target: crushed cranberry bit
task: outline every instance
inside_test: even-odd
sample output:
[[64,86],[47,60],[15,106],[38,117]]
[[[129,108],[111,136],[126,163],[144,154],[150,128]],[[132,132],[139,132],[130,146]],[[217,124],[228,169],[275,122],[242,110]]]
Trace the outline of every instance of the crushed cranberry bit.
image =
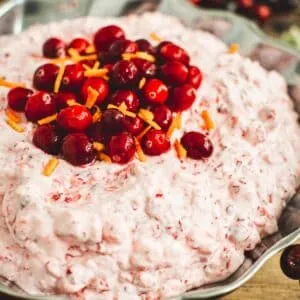
[[89,92],[89,87],[94,89],[95,90],[99,93],[97,99],[97,104],[100,104],[105,101],[109,93],[109,87],[107,81],[102,78],[92,77],[90,77],[85,80],[81,90],[81,94],[84,102],[86,102],[88,98]]
[[146,133],[142,140],[142,146],[145,153],[146,154],[151,156],[155,156],[160,155],[166,152],[170,149],[170,141],[166,134],[163,131],[159,130],[152,129]]
[[93,146],[88,137],[83,133],[71,133],[64,138],[62,146],[62,153],[64,158],[70,163],[76,166],[84,165],[92,162],[96,159],[96,155],[93,149]]
[[194,87],[188,84],[184,84],[184,85],[174,88],[171,95],[170,100],[170,105],[171,109],[177,112],[183,111],[189,109],[192,105],[194,102],[196,98],[196,91]]
[[43,45],[43,55],[48,58],[57,58],[65,56],[65,43],[61,40],[57,38],[53,37],[54,38],[49,38]]
[[59,153],[60,151],[61,141],[59,136],[54,126],[50,124],[44,124],[46,125],[39,126],[35,131],[33,135],[33,144],[37,147],[41,149],[45,152],[49,154],[55,155]]
[[168,96],[168,88],[164,82],[158,79],[149,79],[145,84],[143,88],[143,95],[145,99],[145,100],[151,104],[162,104],[167,100]]
[[59,69],[57,65],[49,63],[47,63],[37,68],[37,69],[34,74],[33,79],[33,84],[36,89],[40,90],[49,91],[49,92],[53,91],[55,80],[56,80]]
[[9,107],[16,111],[20,111],[20,112],[24,111],[26,103],[27,103],[28,97],[32,95],[33,93],[33,91],[32,90],[21,87],[15,87],[17,88],[12,88],[9,92],[7,96],[8,100],[8,103]]
[[118,106],[119,106],[123,103],[125,103],[129,111],[135,112],[137,111],[139,107],[140,101],[136,93],[132,90],[117,90],[112,96],[110,102],[115,105]]
[[44,92],[40,91],[33,94],[29,97],[25,106],[25,112],[26,118],[30,121],[34,122],[51,115],[55,113],[56,113],[56,106],[55,101],[51,94]]
[[58,115],[57,118],[57,123],[64,129],[70,132],[81,132],[86,130],[92,123],[92,115],[90,111],[85,107],[80,105],[74,105],[61,110]]
[[109,142],[108,147],[108,151],[110,158],[111,156],[112,161],[121,164],[125,164],[132,160],[135,154],[136,150],[136,148],[134,140],[131,134],[126,132],[122,132],[117,135],[112,136]]
[[193,159],[199,160],[204,159],[205,159],[211,156],[213,152],[213,146],[211,141],[208,137],[203,134],[199,132],[192,131],[184,134],[184,135],[181,139],[181,143],[186,150],[187,152],[187,156]]
[[72,40],[68,46],[68,49],[75,49],[80,55],[85,54],[86,50],[90,45],[90,44],[86,39],[82,38],[76,38]]
[[125,39],[125,34],[123,30],[119,27],[115,25],[109,25],[98,30],[95,35],[94,38],[94,42],[95,46],[98,51],[107,51],[113,42],[120,39]]

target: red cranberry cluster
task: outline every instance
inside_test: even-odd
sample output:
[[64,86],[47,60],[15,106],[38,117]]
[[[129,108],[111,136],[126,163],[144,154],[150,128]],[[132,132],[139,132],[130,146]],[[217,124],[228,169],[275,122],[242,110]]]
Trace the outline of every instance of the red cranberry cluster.
[[[153,156],[162,154],[170,149],[170,142],[168,132],[175,114],[190,108],[196,97],[196,90],[201,86],[202,74],[198,67],[190,65],[190,58],[187,52],[179,46],[169,41],[163,41],[155,48],[148,40],[142,39],[133,41],[126,38],[123,30],[119,26],[112,25],[101,28],[95,33],[93,46],[83,38],[76,38],[67,45],[61,40],[57,38],[50,38],[43,44],[43,53],[44,57],[55,60],[38,67],[33,76],[33,84],[35,91],[20,87],[10,90],[8,97],[8,103],[11,108],[17,111],[24,111],[28,121],[35,122],[39,124],[33,135],[33,143],[48,154],[60,155],[73,165],[81,165],[93,162],[97,156],[96,144],[102,143],[105,155],[108,155],[113,162],[124,164],[132,160],[139,145],[145,154]],[[182,139],[182,144],[187,151],[187,155],[195,159],[207,158],[212,152],[212,145],[208,138],[201,133],[191,132],[184,135]],[[70,48],[82,58],[75,63],[67,64],[62,74],[58,92],[54,92],[61,68],[57,64],[57,58],[68,58]],[[86,75],[86,69],[95,65],[97,61],[101,64],[101,70],[107,70],[106,78],[97,76],[91,77]],[[152,115],[151,123],[147,123],[139,114],[142,109]],[[87,104],[91,90],[96,91],[96,100],[91,108]],[[87,59],[90,53],[91,45],[96,53],[94,60]],[[46,124],[41,124],[41,120],[47,118],[52,120]],[[95,119],[95,114],[101,110],[101,118]],[[150,128],[149,124],[155,125]]]

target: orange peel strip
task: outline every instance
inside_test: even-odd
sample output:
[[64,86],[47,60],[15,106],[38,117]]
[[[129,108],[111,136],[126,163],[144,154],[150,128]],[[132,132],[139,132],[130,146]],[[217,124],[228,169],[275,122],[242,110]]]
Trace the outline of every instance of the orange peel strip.
[[21,122],[21,118],[12,110],[8,108],[5,111],[6,116],[10,119],[12,120],[16,123],[20,123]]
[[43,170],[43,175],[46,176],[50,176],[54,171],[57,167],[59,163],[59,160],[58,159],[54,157],[55,158],[51,158],[47,163]]
[[173,119],[171,124],[167,132],[167,136],[170,137],[171,137],[171,136],[176,129],[180,129],[181,128],[182,118],[180,114],[177,114]]
[[7,124],[13,129],[17,132],[22,133],[20,132],[24,132],[24,128],[19,124],[12,120],[13,119],[8,118],[6,121]]
[[46,117],[42,119],[38,120],[38,124],[41,125],[47,124],[52,122],[56,120],[57,118],[57,114],[53,114],[53,115]]
[[214,123],[208,111],[207,110],[203,110],[201,114],[201,116],[203,120],[205,125],[205,129],[210,130],[214,129]]
[[187,157],[187,152],[186,150],[182,145],[178,139],[177,138],[174,144],[175,149],[177,153],[178,158],[181,159]]
[[136,151],[137,151],[136,153],[139,160],[142,162],[146,161],[147,157],[146,159],[146,156],[143,151],[138,139],[136,138],[134,138],[136,147]]
[[95,105],[96,102],[99,95],[99,92],[92,88],[93,87],[88,87],[88,96],[85,106],[90,109],[91,108]]
[[65,70],[65,65],[63,62],[60,66],[60,68],[55,81],[54,86],[54,91],[56,94],[59,90],[61,85],[62,80]]
[[100,152],[104,150],[105,148],[104,144],[97,142],[93,142],[93,148],[98,152]]
[[101,152],[98,156],[101,161],[104,161],[110,163],[112,162],[111,157],[110,159],[109,155],[106,154]]

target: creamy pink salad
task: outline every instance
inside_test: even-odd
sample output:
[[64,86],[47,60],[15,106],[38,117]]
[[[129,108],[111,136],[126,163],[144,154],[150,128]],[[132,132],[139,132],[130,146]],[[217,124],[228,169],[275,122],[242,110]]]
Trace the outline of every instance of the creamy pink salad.
[[136,159],[126,165],[110,164],[100,162],[84,167],[76,167],[63,160],[49,178],[42,175],[42,169],[51,157],[32,145],[33,123],[24,122],[25,132],[17,133],[4,122],[8,88],[0,87],[0,128],[1,132],[0,155],[0,200],[1,204],[0,225],[0,275],[32,295],[66,295],[72,299],[91,300],[156,300],[179,295],[190,289],[227,278],[243,263],[245,251],[251,250],[264,236],[277,232],[277,221],[287,201],[294,193],[300,182],[300,129],[284,79],[277,72],[267,72],[259,64],[242,57],[238,53],[228,54],[225,44],[208,33],[185,28],[176,18],[155,13],[139,16],[104,19],[88,18],[36,26],[17,36],[0,41],[0,75],[5,75],[7,80],[24,83],[31,88],[34,69],[48,60],[40,57],[42,44],[49,36],[57,36],[67,41],[79,36],[90,38],[99,27],[109,24],[120,25],[130,39],[147,38],[153,32],[163,39],[172,41],[186,48],[194,65],[200,67],[205,76],[192,109],[183,113],[183,127],[172,136],[172,141],[185,131],[198,130],[202,124],[201,111],[208,110],[216,126],[209,136],[215,148],[213,154],[207,161],[186,159],[179,160],[174,149],[157,157],[149,157],[144,163]]

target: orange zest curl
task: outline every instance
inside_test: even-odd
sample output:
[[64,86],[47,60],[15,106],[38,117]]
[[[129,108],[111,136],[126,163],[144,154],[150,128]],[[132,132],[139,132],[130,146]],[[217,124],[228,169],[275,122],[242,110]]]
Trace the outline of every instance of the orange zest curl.
[[42,119],[38,120],[38,124],[41,125],[47,124],[52,122],[56,120],[57,118],[57,114],[53,114],[53,115],[46,117]]
[[50,176],[54,171],[57,167],[59,163],[59,160],[58,159],[54,157],[55,158],[51,158],[47,163],[43,170],[43,175],[46,176]]
[[14,121],[15,123],[19,123],[21,122],[21,118],[12,110],[8,108],[5,111],[6,116],[10,119]]
[[204,122],[204,128],[208,130],[210,130],[214,129],[214,123],[208,111],[207,110],[203,110],[205,111],[202,111],[201,116]]

